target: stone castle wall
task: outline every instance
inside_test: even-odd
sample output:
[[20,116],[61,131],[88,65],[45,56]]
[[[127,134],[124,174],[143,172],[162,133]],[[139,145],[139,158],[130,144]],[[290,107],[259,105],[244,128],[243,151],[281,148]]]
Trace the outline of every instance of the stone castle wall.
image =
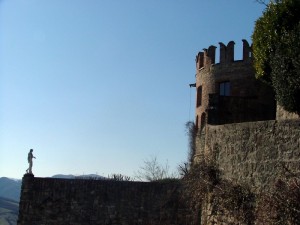
[[[193,216],[183,200],[182,185],[178,182],[135,182],[103,180],[96,180],[36,178],[31,175],[25,175],[22,184],[18,225],[68,225],[90,224],[113,225],[176,225],[183,224],[187,225],[202,224],[243,224],[224,213],[220,216],[211,207],[210,201],[203,202],[202,210]],[[300,120],[285,120],[277,121],[268,121],[252,122],[218,125],[207,125],[202,133],[196,139],[198,148],[202,148],[203,156],[213,158],[221,171],[221,177],[234,183],[250,186],[254,193],[265,190],[277,179],[282,175],[300,174]],[[200,214],[202,218],[198,218]]]
[[[207,125],[204,132],[198,133],[196,141],[197,152],[202,152],[201,157],[214,161],[221,173],[221,179],[225,180],[234,185],[241,185],[242,187],[249,188],[252,192],[258,196],[262,193],[268,192],[278,179],[283,178],[300,175],[300,120],[293,119],[289,120],[251,122],[219,125]],[[217,206],[213,204],[213,194],[210,194],[205,201],[202,202],[201,219],[201,225],[209,225],[218,224],[222,225],[231,224],[236,224],[245,225],[249,223],[235,217],[229,212],[216,209]],[[250,224],[260,224],[252,220]],[[222,199],[226,202],[228,199]]]
[[36,178],[31,175],[24,175],[20,204],[20,209],[18,225],[80,225],[84,224],[119,225],[172,225],[187,224],[186,211],[185,207],[180,198],[180,185],[176,182],[151,182],[153,183],[102,180],[61,179],[45,178]]
[[[300,174],[300,120],[288,120],[276,121],[267,121],[240,123],[214,126],[212,125],[207,125],[205,135],[204,154],[213,158],[221,171],[223,178],[242,184],[247,184],[255,190],[266,188],[269,184],[273,182],[281,175],[291,172],[296,174]],[[198,137],[198,142],[203,141]],[[197,146],[201,146],[199,142]]]

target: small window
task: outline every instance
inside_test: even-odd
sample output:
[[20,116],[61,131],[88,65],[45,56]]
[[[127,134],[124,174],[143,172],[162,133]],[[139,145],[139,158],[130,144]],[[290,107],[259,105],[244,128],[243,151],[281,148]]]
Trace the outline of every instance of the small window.
[[202,102],[202,86],[199,86],[197,89],[197,107],[201,106]]
[[196,124],[196,129],[198,129],[199,125],[199,119],[198,114],[196,117],[196,121],[195,126]]
[[205,127],[206,123],[206,114],[204,113],[202,113],[201,118],[201,130]]
[[219,92],[220,96],[230,96],[230,83],[229,81],[227,82],[223,82],[219,84]]

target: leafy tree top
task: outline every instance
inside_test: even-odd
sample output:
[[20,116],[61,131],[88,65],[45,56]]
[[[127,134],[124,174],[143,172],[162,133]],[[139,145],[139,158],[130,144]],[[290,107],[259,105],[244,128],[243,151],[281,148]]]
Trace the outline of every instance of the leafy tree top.
[[257,73],[257,77],[265,80],[270,82],[271,68],[270,64],[271,58],[275,51],[278,43],[281,37],[287,33],[293,30],[299,24],[300,18],[300,0],[276,0],[270,2],[260,18],[256,22],[254,31],[252,36],[253,46],[253,52],[255,59],[254,65]]

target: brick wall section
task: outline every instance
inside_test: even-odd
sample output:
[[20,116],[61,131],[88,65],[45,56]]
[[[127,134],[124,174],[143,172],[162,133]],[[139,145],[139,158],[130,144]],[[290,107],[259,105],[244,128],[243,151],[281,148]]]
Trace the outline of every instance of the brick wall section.
[[105,180],[77,180],[42,178],[36,178],[30,175],[25,175],[23,179],[20,203],[20,208],[18,225],[80,225],[84,224],[119,225],[169,225],[188,224],[186,216],[187,212],[180,198],[180,186],[178,182],[155,182],[151,183],[141,182],[121,182]]
[[268,121],[241,123],[221,125],[215,126],[211,125],[207,125],[206,130],[205,149],[204,151],[206,155],[211,155],[216,161],[222,172],[223,178],[231,180],[235,182],[252,186],[254,190],[258,190],[266,188],[287,169],[296,174],[300,174],[300,120],[294,120],[276,121]]

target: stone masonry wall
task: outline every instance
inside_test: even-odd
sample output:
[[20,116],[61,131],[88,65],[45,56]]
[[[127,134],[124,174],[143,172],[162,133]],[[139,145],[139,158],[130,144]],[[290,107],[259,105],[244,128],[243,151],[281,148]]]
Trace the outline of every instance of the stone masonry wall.
[[290,120],[276,121],[272,121],[268,121],[241,123],[221,125],[215,126],[211,125],[207,125],[206,130],[205,148],[204,150],[205,154],[210,156],[215,159],[221,171],[223,178],[242,184],[247,184],[255,190],[259,190],[263,188],[267,188],[269,184],[273,182],[283,173],[289,173],[289,171],[300,175],[300,120]]
[[291,113],[285,110],[284,109],[283,107],[278,104],[277,103],[276,119],[277,120],[295,119],[299,119],[300,117],[300,115],[298,115],[295,113]]
[[180,198],[180,186],[178,182],[154,182],[150,183],[142,182],[133,182],[102,180],[59,179],[47,178],[36,178],[32,175],[27,174],[23,177],[18,225],[80,225],[84,224],[119,225],[170,225],[187,224],[186,209]]
[[[196,143],[197,151],[202,153],[202,157],[211,159],[216,163],[221,172],[221,179],[226,181],[233,185],[237,184],[243,187],[249,187],[253,193],[258,195],[262,192],[267,191],[274,183],[278,179],[282,176],[287,177],[291,175],[300,175],[300,120],[294,119],[290,120],[250,122],[220,125],[207,125],[204,132],[198,134],[196,138]],[[224,211],[224,209],[218,210],[218,204],[215,204],[214,196],[211,192],[202,203],[201,218],[201,225],[211,225],[218,224],[222,225],[233,224],[247,225],[250,221],[246,222],[233,216],[232,212]],[[253,221],[249,224],[261,224]],[[229,199],[223,199],[225,202]]]

